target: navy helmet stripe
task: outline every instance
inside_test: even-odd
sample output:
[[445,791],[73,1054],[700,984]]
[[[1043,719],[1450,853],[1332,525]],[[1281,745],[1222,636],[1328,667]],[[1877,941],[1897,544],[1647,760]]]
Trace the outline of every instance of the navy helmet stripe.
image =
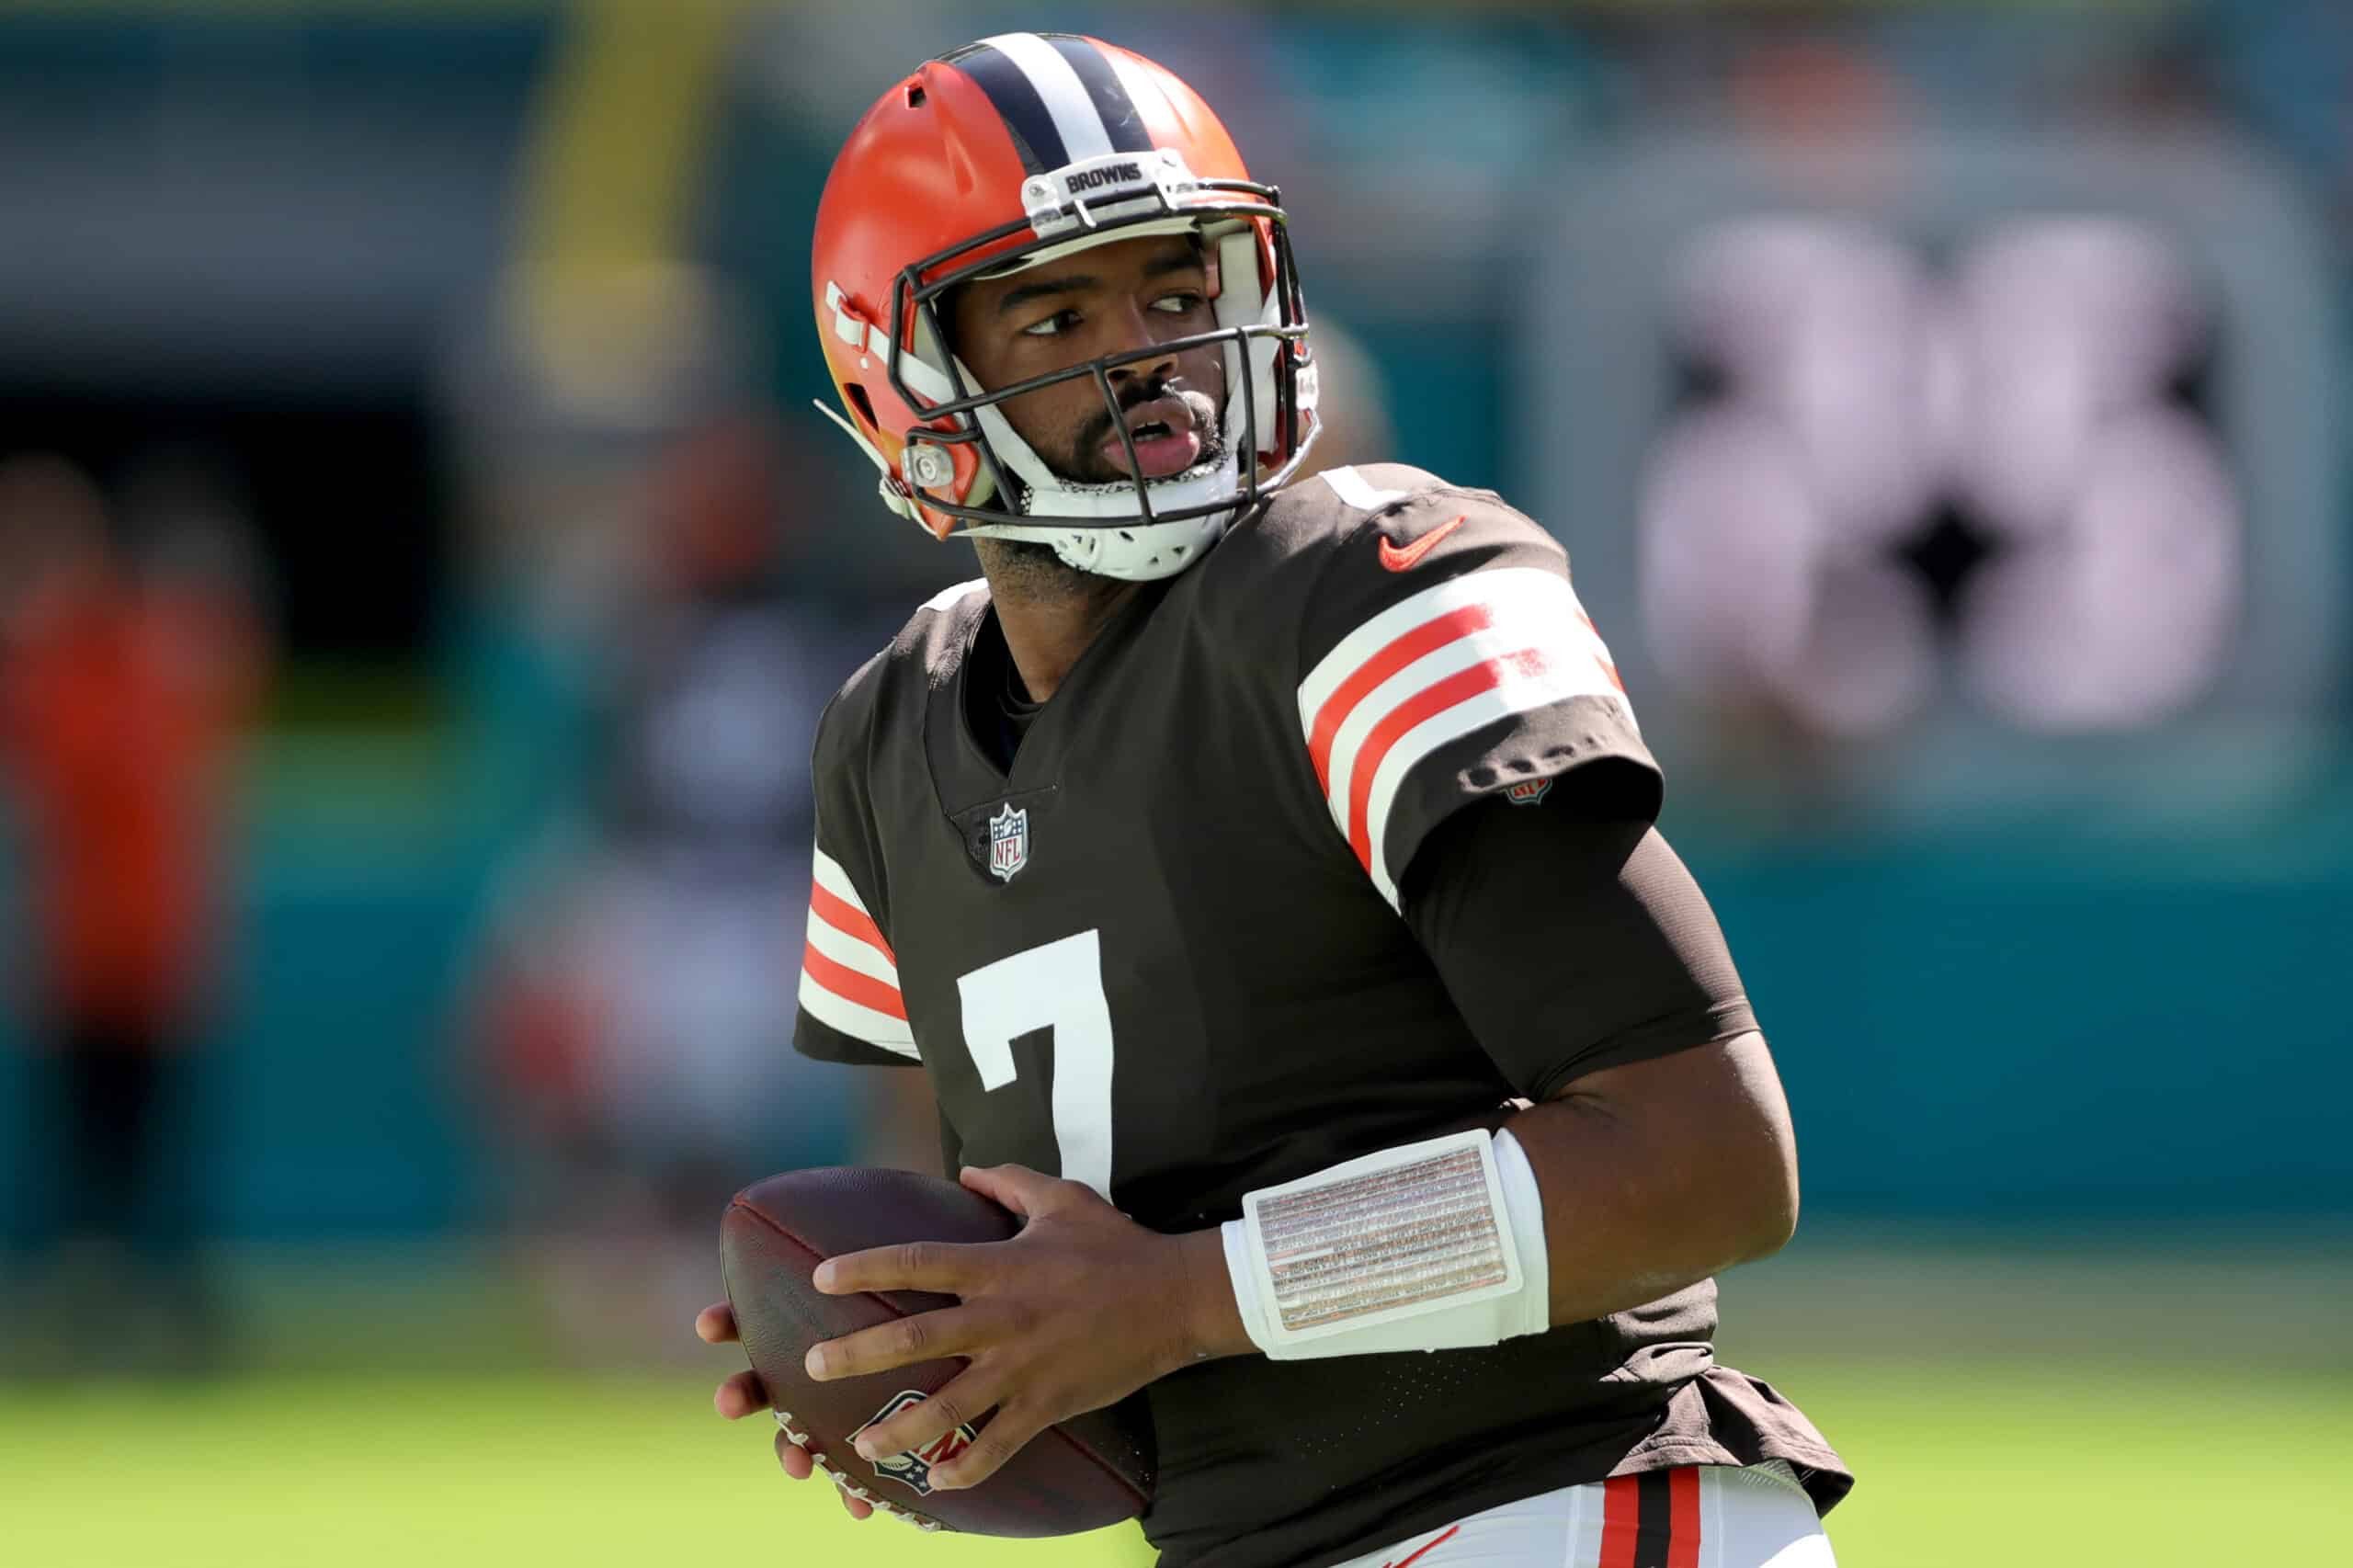
[[1154,144],[1131,97],[1109,61],[1094,41],[1077,35],[1053,33],[1040,35],[1049,40],[1076,74],[1101,121],[1113,152],[1138,153],[1151,151]]
[[983,90],[1007,126],[1028,174],[1040,174],[1071,162],[1056,123],[1037,86],[1010,56],[985,42],[969,46],[941,57],[942,62],[953,64],[969,75]]

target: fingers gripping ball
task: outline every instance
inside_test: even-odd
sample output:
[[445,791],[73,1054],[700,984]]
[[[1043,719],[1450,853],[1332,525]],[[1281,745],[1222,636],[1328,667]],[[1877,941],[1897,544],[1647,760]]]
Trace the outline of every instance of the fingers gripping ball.
[[878,1507],[926,1528],[985,1535],[1030,1538],[1073,1534],[1120,1523],[1141,1515],[1150,1497],[1154,1463],[1151,1429],[1139,1397],[1063,1422],[1027,1445],[993,1476],[966,1491],[932,1488],[929,1474],[987,1426],[986,1412],[919,1451],[863,1460],[851,1446],[857,1432],[942,1389],[963,1368],[961,1358],[947,1358],[865,1376],[814,1381],[804,1368],[812,1345],[954,1303],[952,1298],[912,1291],[832,1296],[818,1291],[811,1278],[819,1262],[843,1254],[917,1241],[959,1244],[1001,1242],[1018,1232],[1017,1216],[956,1183],[886,1168],[838,1168],[788,1172],[737,1193],[722,1219],[722,1268],[744,1346],[788,1437],[811,1452],[839,1487]]

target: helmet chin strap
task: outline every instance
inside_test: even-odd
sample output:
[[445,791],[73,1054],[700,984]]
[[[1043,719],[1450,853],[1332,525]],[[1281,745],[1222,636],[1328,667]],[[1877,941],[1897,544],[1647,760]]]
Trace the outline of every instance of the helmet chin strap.
[[1177,574],[1199,559],[1222,537],[1229,514],[1212,514],[1200,517],[1122,529],[1102,528],[1071,528],[1020,525],[985,525],[963,530],[972,536],[1028,540],[1050,545],[1063,563],[1076,571],[1126,582],[1155,581]]
[[[1024,512],[1038,520],[1025,524],[983,524],[963,530],[975,536],[1048,543],[1063,563],[1078,571],[1129,581],[1151,581],[1173,575],[1195,562],[1221,536],[1232,515],[1231,507],[1173,521],[1111,526],[1092,519],[1132,516],[1136,506],[1136,488],[1130,483],[1083,485],[1058,481],[1051,498],[1052,512],[1038,508],[1039,491],[1032,489],[1023,497]],[[1154,505],[1173,509],[1232,499],[1240,490],[1236,460],[1230,449],[1218,459],[1162,481],[1146,481]],[[1086,527],[1054,527],[1057,517],[1090,520]]]

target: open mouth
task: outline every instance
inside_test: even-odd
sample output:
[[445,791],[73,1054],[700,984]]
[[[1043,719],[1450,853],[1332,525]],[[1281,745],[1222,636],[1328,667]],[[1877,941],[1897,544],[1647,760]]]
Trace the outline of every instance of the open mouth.
[[[1186,471],[1199,460],[1203,449],[1193,411],[1181,397],[1172,395],[1154,399],[1128,411],[1128,432],[1134,447],[1137,470],[1144,480],[1165,478]],[[1125,445],[1116,431],[1098,448],[1110,468],[1122,477],[1140,476],[1131,470]]]

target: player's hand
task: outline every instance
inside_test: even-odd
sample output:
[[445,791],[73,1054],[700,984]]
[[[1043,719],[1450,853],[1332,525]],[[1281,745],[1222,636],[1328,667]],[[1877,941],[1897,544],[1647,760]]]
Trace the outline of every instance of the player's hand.
[[1217,1232],[1167,1237],[1137,1225],[1089,1187],[1015,1165],[961,1171],[961,1184],[1025,1218],[1024,1229],[1010,1241],[976,1244],[917,1244],[843,1255],[818,1267],[813,1282],[826,1294],[917,1290],[956,1296],[960,1303],[818,1344],[808,1353],[808,1373],[820,1381],[856,1376],[952,1356],[970,1363],[939,1392],[859,1434],[856,1448],[870,1458],[917,1450],[995,1411],[967,1449],[930,1473],[934,1488],[964,1489],[985,1480],[1040,1432],[1065,1418],[1106,1406],[1207,1352],[1194,1290],[1222,1288],[1226,1313],[1233,1312]]
[[[747,1369],[729,1377],[716,1389],[713,1403],[719,1414],[727,1420],[738,1420],[769,1408],[768,1397],[756,1373]],[[699,1337],[709,1344],[736,1343],[740,1336],[731,1307],[722,1302],[705,1308],[696,1318],[695,1330]],[[781,1467],[793,1480],[805,1481],[817,1471],[816,1460],[809,1450],[793,1442],[780,1427],[775,1434],[775,1449]],[[874,1511],[871,1506],[836,1487],[844,1506],[854,1519],[867,1519]]]

